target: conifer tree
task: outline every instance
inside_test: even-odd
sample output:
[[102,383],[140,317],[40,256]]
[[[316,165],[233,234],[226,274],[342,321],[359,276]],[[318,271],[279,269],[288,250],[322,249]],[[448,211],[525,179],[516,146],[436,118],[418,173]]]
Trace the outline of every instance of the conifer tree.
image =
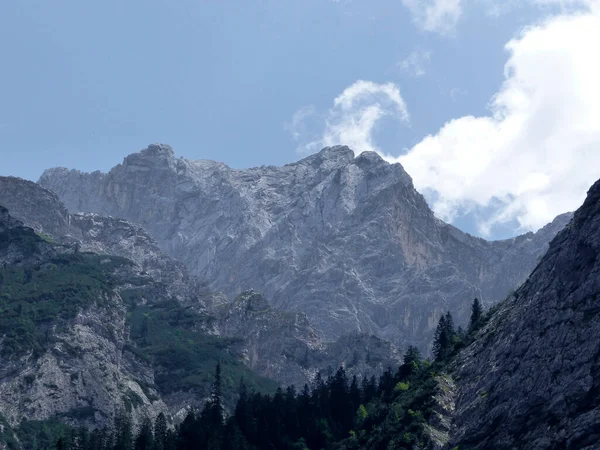
[[161,412],[157,417],[155,422],[154,429],[154,450],[165,450],[166,445],[167,433],[167,423],[165,415]]
[[416,362],[420,361],[421,357],[420,353],[417,347],[410,345],[405,353],[403,357],[403,364],[407,365],[411,365],[415,362]]
[[473,302],[471,310],[471,314],[468,331],[471,333],[477,330],[480,326],[483,313],[482,305],[478,298],[475,298]]
[[249,400],[248,390],[242,378],[239,388],[239,396],[234,413],[234,416],[236,423],[241,431],[246,435],[253,435],[255,430],[252,429],[252,419]]
[[361,392],[358,383],[357,377],[358,376],[354,375],[350,384],[349,393],[351,408],[352,411],[355,411],[361,403]]
[[363,378],[361,387],[362,393],[362,400],[365,404],[369,402],[376,397],[377,393],[377,382],[374,375],[370,378],[366,378],[368,377]]
[[435,334],[433,340],[433,357],[438,361],[442,360],[445,352],[448,345],[447,341],[446,328],[446,316],[442,316],[438,322],[438,324],[435,330]]
[[440,361],[444,360],[447,355],[450,344],[448,332],[447,320],[445,315],[442,315],[439,320],[435,333],[433,345],[433,353],[435,360]]
[[153,450],[154,446],[154,438],[152,428],[152,424],[149,418],[145,418],[143,421],[134,445],[135,450]]
[[115,437],[114,450],[131,450],[133,445],[133,441],[132,428],[131,421],[129,417],[124,411],[120,411],[117,415],[115,419]]
[[415,372],[418,367],[419,362],[421,358],[420,352],[417,347],[413,346],[409,346],[403,357],[403,363],[399,367],[395,378],[395,382],[405,381]]
[[219,362],[216,367],[215,374],[215,378],[213,386],[213,390],[211,396],[211,406],[213,423],[210,425],[213,425],[221,427],[223,424],[223,414],[224,412],[222,402],[222,386],[221,367]]
[[445,324],[448,335],[450,339],[455,335],[455,331],[453,318],[449,310],[446,314],[446,322]]

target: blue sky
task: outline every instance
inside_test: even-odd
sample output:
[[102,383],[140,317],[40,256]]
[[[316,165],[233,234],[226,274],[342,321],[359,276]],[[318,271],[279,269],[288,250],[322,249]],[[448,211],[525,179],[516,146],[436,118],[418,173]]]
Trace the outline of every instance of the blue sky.
[[[475,234],[498,238],[537,228],[558,213],[579,205],[585,189],[600,173],[591,168],[559,202],[543,187],[556,179],[556,161],[543,152],[524,158],[526,174],[532,173],[526,162],[541,157],[554,163],[515,191],[496,179],[497,187],[481,189],[482,180],[490,180],[494,159],[473,170],[471,178],[460,175],[466,157],[450,147],[480,141],[484,147],[470,150],[509,158],[509,150],[486,149],[486,135],[468,136],[460,126],[445,128],[445,124],[469,115],[477,118],[474,128],[517,107],[493,104],[511,78],[505,67],[527,45],[525,27],[535,25],[543,32],[559,35],[566,30],[547,30],[554,22],[584,16],[596,19],[595,0],[525,0],[521,2],[486,0],[260,0],[251,1],[165,0],[83,2],[79,0],[20,0],[0,5],[0,137],[2,141],[0,173],[36,180],[46,167],[63,166],[89,171],[110,169],[127,155],[157,141],[172,145],[178,155],[192,159],[216,159],[236,168],[292,162],[326,143],[348,143],[358,151],[371,149],[403,163],[438,215]],[[580,157],[566,157],[575,167],[559,181],[571,183],[599,135],[592,124],[576,145],[585,147]],[[587,109],[593,102],[583,99],[573,107]],[[565,74],[557,83],[575,81],[574,74]],[[560,68],[560,56],[548,55],[542,62],[553,60]],[[523,136],[510,135],[511,142],[530,142]],[[504,47],[513,38],[518,39],[512,51]],[[523,64],[516,61],[511,70],[518,74]],[[565,142],[543,135],[541,141]],[[447,157],[448,165],[435,166]],[[374,114],[370,123],[364,111]],[[558,98],[556,108],[566,107]],[[594,99],[598,90],[586,93]]]

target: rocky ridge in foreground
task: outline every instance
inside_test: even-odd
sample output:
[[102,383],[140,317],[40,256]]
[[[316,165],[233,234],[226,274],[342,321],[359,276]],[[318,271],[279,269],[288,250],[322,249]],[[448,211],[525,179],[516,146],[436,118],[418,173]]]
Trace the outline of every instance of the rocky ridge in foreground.
[[600,439],[600,181],[591,187],[584,205],[577,211],[568,226],[551,242],[549,250],[521,288],[502,304],[486,326],[479,333],[476,341],[460,353],[456,365],[457,392],[449,449],[458,444],[461,448],[503,448],[535,450],[554,448],[577,449],[599,449]]

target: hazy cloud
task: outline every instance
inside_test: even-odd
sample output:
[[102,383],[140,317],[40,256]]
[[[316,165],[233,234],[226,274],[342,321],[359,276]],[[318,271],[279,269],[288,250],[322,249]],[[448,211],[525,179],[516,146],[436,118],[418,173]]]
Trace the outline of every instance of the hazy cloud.
[[303,107],[296,111],[292,117],[291,121],[284,124],[284,128],[289,132],[294,140],[299,140],[306,134],[307,130],[306,122],[308,118],[312,116],[316,113],[316,108],[312,105],[308,105]]
[[430,62],[431,56],[431,52],[418,49],[411,52],[404,60],[400,61],[397,65],[402,71],[412,76],[417,77],[423,76],[426,72],[425,66]]
[[388,160],[401,162],[414,180],[417,189],[431,192],[436,199],[432,207],[440,218],[451,221],[461,212],[498,203],[500,207],[493,216],[479,223],[480,232],[487,233],[497,224],[517,220],[524,229],[537,229],[561,213],[577,208],[582,202],[589,187],[600,175],[600,61],[597,56],[600,39],[600,15],[596,8],[594,12],[556,16],[537,26],[528,28],[519,37],[506,44],[509,57],[505,67],[505,81],[491,102],[489,115],[482,117],[462,117],[448,122],[436,134],[428,136],[398,159],[386,155]]
[[[348,87],[334,100],[333,105],[325,115],[323,131],[314,139],[310,137],[306,125],[307,114],[305,107],[296,112],[286,128],[299,143],[299,150],[306,153],[316,151],[322,147],[340,144],[348,145],[359,153],[363,151],[380,151],[373,141],[372,135],[377,122],[384,117],[395,117],[400,122],[408,122],[409,116],[406,105],[398,87],[392,83],[380,84],[368,81],[359,80]],[[313,109],[310,114],[316,114]]]
[[434,32],[445,34],[452,32],[463,13],[463,6],[461,0],[401,0],[407,9],[408,8],[411,13],[416,24],[425,31]]

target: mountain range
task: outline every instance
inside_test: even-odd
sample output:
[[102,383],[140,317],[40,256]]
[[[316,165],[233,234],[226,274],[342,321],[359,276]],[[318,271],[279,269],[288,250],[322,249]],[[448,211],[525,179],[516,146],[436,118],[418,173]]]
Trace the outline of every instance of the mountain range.
[[[408,394],[413,406],[422,395],[422,412],[407,412],[425,423],[414,435],[435,449],[598,449],[600,440],[599,258],[600,182],[591,187],[584,205],[574,214],[563,214],[539,231],[500,241],[489,241],[469,235],[436,218],[402,167],[369,152],[356,156],[348,147],[331,147],[287,166],[232,169],[218,162],[177,159],[169,146],[156,144],[130,156],[107,173],[86,173],[62,168],[46,170],[37,184],[13,177],[0,177],[0,440],[7,443],[7,429],[23,429],[23,424],[52,420],[91,427],[110,424],[119,411],[127,411],[136,425],[163,412],[174,425],[182,421],[190,407],[201,407],[209,396],[214,366],[222,362],[226,410],[232,412],[239,381],[260,392],[274,392],[277,386],[311,384],[318,373],[329,376],[338,366],[361,378],[381,374],[380,391],[389,366],[407,370],[400,353],[413,344],[428,356],[439,319],[450,310],[458,325],[467,326],[473,299],[478,296],[489,311],[479,327],[456,334],[457,344],[450,360],[419,363],[427,378],[413,380],[419,391],[412,394],[410,382],[399,382],[384,403],[381,398],[363,410],[388,420],[375,433],[392,433],[393,437],[362,436],[365,448],[382,441],[399,442],[406,438],[388,419],[407,415],[398,409]],[[334,448],[344,448],[358,436],[353,435]]]
[[298,162],[279,167],[272,166],[238,170],[213,161],[191,161],[175,157],[172,147],[156,144],[129,156],[107,173],[87,173],[61,168],[45,170],[38,183],[55,192],[71,212],[90,212],[124,219],[143,227],[165,252],[185,264],[192,273],[208,283],[211,287],[231,297],[251,288],[261,292],[275,308],[305,313],[321,335],[329,341],[353,330],[376,335],[402,347],[412,343],[427,351],[437,319],[443,310],[453,310],[459,323],[466,323],[471,301],[477,296],[488,306],[500,300],[525,280],[546,250],[549,241],[569,221],[571,214],[563,215],[539,231],[507,240],[489,242],[465,233],[437,219],[400,164],[389,164],[373,151],[356,155],[346,146],[329,147]]

